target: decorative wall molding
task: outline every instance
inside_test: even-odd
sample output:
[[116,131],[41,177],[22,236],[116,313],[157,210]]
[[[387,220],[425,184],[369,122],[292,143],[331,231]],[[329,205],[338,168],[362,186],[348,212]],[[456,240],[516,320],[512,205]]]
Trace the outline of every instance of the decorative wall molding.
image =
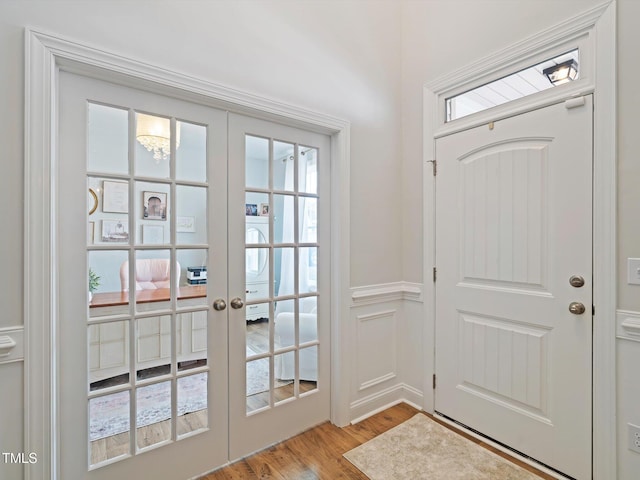
[[640,312],[623,310],[617,310],[616,315],[616,335],[618,339],[622,339],[640,342]]
[[422,284],[407,282],[392,282],[394,283],[381,284],[357,287],[353,287],[351,291],[352,307],[379,303],[398,300],[406,300],[419,302],[423,302]]
[[1,328],[0,331],[0,365],[3,364],[24,361],[24,327],[20,326],[15,327]]
[[398,370],[397,347],[397,309],[380,311],[357,316],[356,331],[357,342],[355,346],[357,371],[356,376],[359,392],[373,387],[396,378]]

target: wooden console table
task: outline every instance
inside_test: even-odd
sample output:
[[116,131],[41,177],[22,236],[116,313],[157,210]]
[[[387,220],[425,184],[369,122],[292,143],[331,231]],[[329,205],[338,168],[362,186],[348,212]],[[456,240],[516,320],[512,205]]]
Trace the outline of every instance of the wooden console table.
[[[112,292],[95,293],[89,305],[90,308],[109,307],[127,305],[129,302],[129,291]],[[148,303],[166,301],[170,299],[170,288],[162,288],[164,289],[144,290],[137,290],[135,296],[137,303]],[[207,285],[188,285],[177,288],[177,300],[185,300],[206,297],[207,293],[206,289]]]

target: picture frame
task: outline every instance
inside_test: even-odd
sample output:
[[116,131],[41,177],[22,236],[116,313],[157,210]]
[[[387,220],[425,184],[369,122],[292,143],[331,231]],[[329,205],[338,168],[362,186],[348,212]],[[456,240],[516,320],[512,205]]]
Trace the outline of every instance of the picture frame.
[[91,221],[89,221],[87,225],[87,245],[91,245],[94,244],[95,226],[95,222]]
[[143,191],[143,218],[147,220],[157,220],[166,221],[167,205],[167,193],[159,192]]
[[103,183],[103,202],[102,211],[106,213],[128,213],[129,206],[128,197],[129,184],[125,182],[109,181],[104,180]]
[[258,216],[258,209],[257,204],[245,204],[245,215],[248,216]]
[[108,219],[110,220],[102,220],[101,241],[105,243],[128,243],[129,239],[128,224],[126,220]]
[[164,226],[160,225],[142,225],[143,230],[142,243],[145,244],[164,244]]
[[89,188],[88,191],[90,196],[88,198],[88,203],[89,209],[88,214],[89,216],[93,214],[97,209],[99,204],[98,197],[95,191],[91,188]]
[[176,232],[183,233],[195,233],[195,217],[189,216],[178,216],[176,219]]
[[269,204],[267,203],[261,203],[260,205],[259,212],[259,216],[269,216],[270,208]]

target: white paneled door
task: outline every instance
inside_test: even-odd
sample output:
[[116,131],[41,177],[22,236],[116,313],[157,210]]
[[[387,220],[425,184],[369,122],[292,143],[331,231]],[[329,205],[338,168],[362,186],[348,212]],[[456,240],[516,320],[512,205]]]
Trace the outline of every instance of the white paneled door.
[[591,479],[592,299],[592,97],[587,95],[582,106],[558,104],[437,139],[436,251],[437,265],[436,300],[436,411],[574,478]]
[[58,170],[54,235],[59,268],[55,281],[57,294],[56,383],[56,454],[59,479],[149,478],[170,480],[192,478],[329,418],[328,243],[329,137],[234,115],[229,112],[62,71],[59,88]]

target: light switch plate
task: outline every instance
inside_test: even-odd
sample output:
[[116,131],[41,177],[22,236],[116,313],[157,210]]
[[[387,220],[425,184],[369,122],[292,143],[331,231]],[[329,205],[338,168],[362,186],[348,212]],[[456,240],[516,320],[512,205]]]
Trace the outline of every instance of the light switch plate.
[[628,284],[633,284],[640,285],[640,258],[628,258]]

